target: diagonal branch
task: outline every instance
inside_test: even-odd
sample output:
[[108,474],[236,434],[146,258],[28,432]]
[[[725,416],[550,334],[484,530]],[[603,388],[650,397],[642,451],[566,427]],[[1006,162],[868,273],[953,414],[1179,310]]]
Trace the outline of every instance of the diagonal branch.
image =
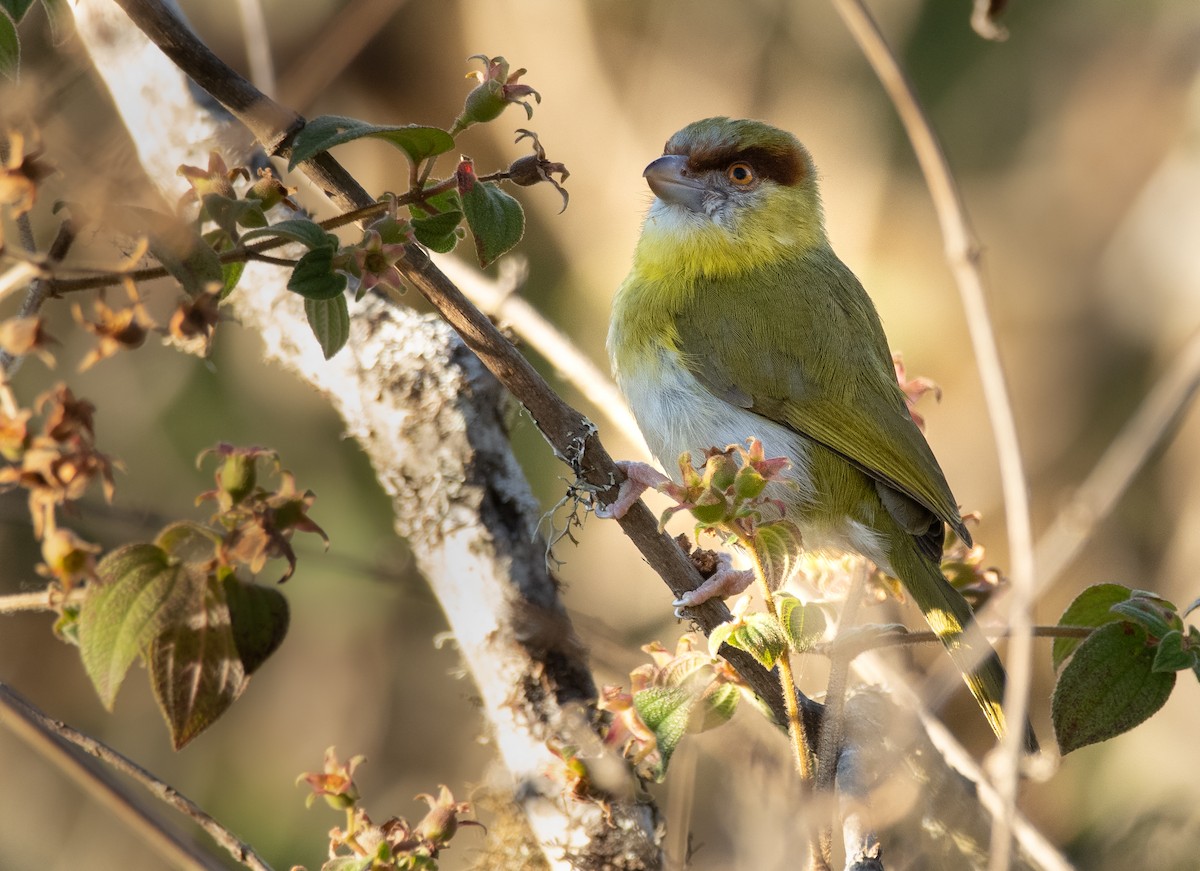
[[[568,464],[586,488],[594,491],[605,504],[614,498],[621,474],[599,440],[595,425],[557,396],[537,371],[434,264],[423,248],[410,244],[400,265],[406,279],[432,304],[492,374],[523,404],[557,456]],[[270,100],[218,58],[161,3],[154,0],[118,0],[118,4],[168,58],[242,122],[272,156],[287,156],[291,138],[305,123],[300,115]],[[658,530],[657,519],[644,504],[636,504],[618,523],[677,598],[702,583],[698,572],[673,539]],[[373,199],[329,153],[323,153],[299,166],[343,210],[371,206]],[[758,695],[769,704],[781,723],[784,719],[782,697],[776,679],[744,652],[725,647],[721,651]],[[717,600],[689,610],[689,616],[707,632],[729,619],[728,609]],[[809,701],[806,715],[815,721],[821,709]]]
[[219,871],[223,866],[176,836],[147,814],[122,787],[95,771],[71,750],[72,746],[133,779],[158,799],[178,811],[200,827],[241,864],[253,871],[271,871],[270,866],[247,845],[177,790],[105,744],[49,717],[5,685],[0,683],[0,720],[42,755],[51,760],[90,791],[98,795],[166,859],[177,867],[202,871]]

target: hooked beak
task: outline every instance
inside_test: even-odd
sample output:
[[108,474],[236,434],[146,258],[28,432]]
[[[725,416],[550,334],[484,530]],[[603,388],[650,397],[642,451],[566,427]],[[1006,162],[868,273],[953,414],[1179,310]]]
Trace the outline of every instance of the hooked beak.
[[687,164],[687,156],[671,154],[662,156],[650,163],[644,171],[643,175],[654,194],[666,203],[682,206],[694,212],[704,214],[704,200],[708,190],[703,183],[684,174]]

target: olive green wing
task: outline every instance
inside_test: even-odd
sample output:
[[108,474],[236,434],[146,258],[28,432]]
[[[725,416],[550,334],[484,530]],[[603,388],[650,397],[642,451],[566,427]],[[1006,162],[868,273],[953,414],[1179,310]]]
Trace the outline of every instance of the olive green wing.
[[933,534],[928,512],[951,526],[962,539],[970,541],[948,484],[922,433],[913,422],[895,377],[891,355],[874,307],[854,275],[830,251],[826,257],[798,260],[755,274],[752,279],[712,281],[700,284],[678,311],[674,322],[687,369],[715,396],[783,425],[831,449],[876,480],[882,501],[897,521],[924,542],[926,551],[940,557],[942,538],[941,524]]

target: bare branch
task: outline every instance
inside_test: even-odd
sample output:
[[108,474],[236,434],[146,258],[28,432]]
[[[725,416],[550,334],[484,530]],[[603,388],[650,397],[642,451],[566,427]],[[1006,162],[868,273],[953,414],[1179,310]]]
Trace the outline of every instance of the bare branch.
[[832,0],[892,100],[909,137],[931,193],[945,242],[946,256],[959,289],[977,361],[996,446],[1004,497],[1011,563],[1009,677],[1003,706],[1010,728],[1001,744],[1005,763],[995,768],[1003,811],[995,820],[990,868],[1002,871],[1010,866],[1012,821],[1014,817],[1032,673],[1033,646],[1031,633],[1036,571],[1028,494],[1016,427],[999,352],[987,309],[986,294],[981,268],[981,250],[968,221],[966,208],[938,140],[912,86],[862,0]]
[[51,762],[84,786],[133,828],[168,861],[181,868],[219,871],[224,866],[181,839],[142,809],[121,786],[99,774],[66,746],[71,745],[133,779],[160,801],[170,806],[198,825],[237,861],[253,871],[271,871],[270,866],[247,845],[177,790],[105,744],[47,716],[4,684],[0,684],[0,720]]
[[1039,587],[1043,590],[1054,582],[1096,532],[1098,525],[1110,512],[1148,460],[1173,436],[1200,389],[1200,332],[1194,334],[1131,418],[1109,446],[1099,461],[1038,542],[1036,554],[1039,571]]
[[[434,589],[451,624],[460,652],[475,678],[496,745],[514,781],[513,790],[551,867],[564,869],[583,856],[598,867],[620,855],[629,869],[656,867],[660,860],[653,805],[624,798],[613,799],[610,818],[596,803],[562,801],[563,784],[552,777],[563,765],[554,750],[598,740],[591,732],[586,706],[596,695],[585,658],[559,600],[556,582],[546,568],[542,545],[531,537],[539,513],[506,439],[501,388],[445,324],[371,296],[355,309],[349,346],[327,362],[307,328],[302,299],[286,290],[287,272],[266,264],[249,264],[231,301],[242,324],[260,333],[269,354],[329,396],[372,461],[383,487],[392,497],[398,531],[409,539],[420,569]],[[169,185],[181,183],[168,166],[197,162],[208,146],[194,136],[202,124],[185,75],[149,44],[111,4],[97,0],[76,5],[78,30],[127,120],[151,179]],[[154,33],[178,57],[206,54],[196,78],[220,74],[219,62],[157,4],[131,4],[167,30]],[[317,159],[321,183],[345,209],[370,206],[372,201],[334,161]],[[171,119],[194,134],[191,141],[156,140],[137,123],[148,116]],[[279,139],[262,120],[285,117],[283,109],[261,107],[240,112],[269,139]],[[621,797],[626,766],[610,761],[604,785]],[[153,76],[155,90],[120,86],[125,70],[139,82]],[[225,95],[236,106],[250,99],[240,83]],[[416,248],[409,258],[421,265],[414,275],[433,267]],[[225,120],[203,115],[215,140]],[[137,101],[158,100],[152,109]]]

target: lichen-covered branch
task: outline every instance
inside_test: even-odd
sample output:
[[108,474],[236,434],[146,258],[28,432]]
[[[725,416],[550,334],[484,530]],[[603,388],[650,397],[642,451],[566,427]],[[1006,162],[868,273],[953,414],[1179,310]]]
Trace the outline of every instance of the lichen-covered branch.
[[[538,512],[508,445],[500,414],[501,389],[445,325],[369,298],[355,312],[351,344],[328,363],[307,328],[301,299],[285,290],[286,272],[265,264],[250,264],[232,301],[239,320],[261,333],[268,354],[334,399],[350,433],[360,439],[395,507],[398,530],[412,541],[422,570],[438,595],[481,693],[492,733],[515,782],[515,793],[552,868],[599,867],[621,855],[632,869],[659,866],[653,805],[616,801],[610,808],[619,825],[611,826],[597,804],[561,800],[561,786],[546,777],[562,762],[551,752],[556,745],[576,744],[589,727],[581,702],[594,697],[594,686],[546,566],[542,548],[529,537]],[[199,107],[184,75],[155,49],[118,9],[103,0],[86,0],[75,7],[77,30],[132,133],[148,175],[177,198],[175,166],[200,162],[215,143],[237,141],[229,123]],[[363,205],[368,196],[332,169],[344,205]],[[243,93],[232,107],[257,119],[278,119],[280,113],[258,107]],[[140,86],[147,78],[156,82],[152,90]]]

